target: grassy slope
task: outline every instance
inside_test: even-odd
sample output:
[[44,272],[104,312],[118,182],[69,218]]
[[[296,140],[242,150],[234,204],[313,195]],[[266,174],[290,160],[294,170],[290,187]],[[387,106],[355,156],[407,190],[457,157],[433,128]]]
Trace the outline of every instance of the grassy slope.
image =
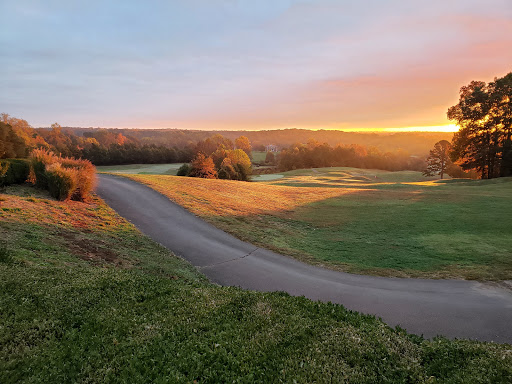
[[10,188],[7,194],[0,194],[0,232],[7,245],[0,254],[0,383],[36,382],[193,382],[336,382],[369,383],[389,382],[470,383],[484,382],[507,383],[512,379],[512,346],[466,341],[450,341],[441,338],[429,341],[391,329],[375,318],[348,311],[339,305],[316,303],[304,298],[294,298],[282,293],[259,293],[212,285],[187,264],[148,239],[96,198],[90,204],[56,202],[27,188]]
[[147,175],[128,176],[149,185],[213,224],[247,241],[294,256],[306,261],[352,272],[392,276],[435,277],[492,280],[512,279],[512,241],[508,219],[512,214],[512,178],[493,181],[454,180],[440,181],[426,180],[417,172],[392,172],[346,168],[328,168],[285,172],[282,178],[264,183],[242,183],[219,180],[208,180]]
[[176,175],[178,169],[184,163],[170,163],[168,164],[133,164],[125,165],[103,166],[97,166],[97,171],[100,172],[123,173],[138,174],[159,174]]

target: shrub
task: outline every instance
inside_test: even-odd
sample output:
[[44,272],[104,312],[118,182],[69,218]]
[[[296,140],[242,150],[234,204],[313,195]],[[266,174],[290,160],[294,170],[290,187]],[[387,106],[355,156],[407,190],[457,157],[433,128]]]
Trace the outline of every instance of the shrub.
[[189,175],[191,166],[187,163],[185,163],[179,168],[177,172],[177,176],[187,176]]
[[95,185],[96,179],[95,168],[91,161],[71,158],[63,158],[55,155],[51,152],[43,149],[37,149],[32,152],[31,158],[32,172],[36,186],[41,188],[48,189],[52,196],[60,200],[71,199],[81,201],[86,200]]
[[24,159],[5,159],[0,161],[0,187],[9,185],[14,184],[21,184],[27,181],[29,175],[30,169],[30,165],[28,161]]
[[48,189],[48,185],[46,173],[46,166],[58,162],[59,158],[50,151],[43,149],[35,149],[31,155],[31,170],[33,174],[34,180],[36,187],[44,189]]
[[269,152],[266,153],[265,162],[266,164],[270,164],[274,165],[276,160],[275,157],[274,153],[269,151]]
[[77,188],[78,170],[71,168],[63,168],[60,163],[55,163],[47,166],[45,173],[49,192],[51,196],[59,200],[65,200],[70,199],[74,195]]
[[242,164],[239,163],[234,165],[234,168],[237,174],[238,178],[238,180],[243,181],[249,181],[249,173],[247,172],[251,172],[251,168],[247,169],[247,167]]
[[71,197],[72,200],[83,201],[87,199],[90,193],[94,189],[96,182],[96,178],[95,167],[90,161],[86,160],[79,160],[70,158],[66,158],[61,161],[62,167],[66,169],[72,169],[76,170],[76,188],[73,193]]
[[0,161],[0,186],[7,185],[7,183],[4,184],[4,180],[6,180],[6,178],[7,172],[10,166],[11,165],[7,162],[4,162]]
[[464,170],[458,165],[451,163],[447,168],[446,173],[453,178],[465,178],[476,179],[479,177],[478,173],[474,170],[470,170],[466,171]]

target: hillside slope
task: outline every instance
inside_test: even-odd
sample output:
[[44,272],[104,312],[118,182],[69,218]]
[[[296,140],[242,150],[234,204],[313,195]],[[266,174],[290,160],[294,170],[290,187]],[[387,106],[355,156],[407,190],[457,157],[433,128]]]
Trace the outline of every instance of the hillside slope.
[[338,305],[318,303],[280,293],[259,293],[211,285],[189,265],[143,235],[96,197],[91,203],[57,202],[30,188],[15,187],[0,194],[0,232],[2,240],[0,251],[0,379],[2,383],[29,382],[300,382],[355,382],[359,383],[400,382],[489,382],[508,383],[512,378],[512,346],[466,341],[451,341],[441,338],[430,342],[390,328],[375,318],[348,311]]

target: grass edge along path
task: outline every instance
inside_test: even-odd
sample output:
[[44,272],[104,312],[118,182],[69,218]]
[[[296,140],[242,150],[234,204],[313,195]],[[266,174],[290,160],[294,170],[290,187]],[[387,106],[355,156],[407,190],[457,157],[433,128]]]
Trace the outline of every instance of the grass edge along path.
[[96,197],[91,203],[62,203],[20,187],[13,187],[0,196],[0,232],[3,239],[0,266],[0,383],[34,382],[194,382],[203,383],[226,382],[257,382],[445,383],[508,383],[512,378],[512,345],[437,338],[431,341],[389,327],[374,317],[346,310],[340,305],[316,302],[282,293],[261,293],[210,284],[189,265],[143,235]]

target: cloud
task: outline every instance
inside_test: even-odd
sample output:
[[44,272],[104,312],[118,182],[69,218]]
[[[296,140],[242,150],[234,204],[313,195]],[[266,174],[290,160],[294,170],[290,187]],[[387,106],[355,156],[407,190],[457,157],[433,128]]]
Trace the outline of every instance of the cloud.
[[0,6],[0,12],[7,16],[0,26],[0,43],[8,54],[0,56],[0,103],[7,113],[24,118],[35,125],[47,125],[56,120],[65,125],[95,125],[202,128],[242,127],[273,128],[292,126],[312,128],[358,126],[374,127],[435,125],[444,124],[446,108],[456,102],[458,88],[473,79],[491,80],[512,70],[512,8],[507,0],[465,1],[445,0],[419,3],[402,0],[357,2],[336,0],[300,1],[207,0],[138,2],[134,1],[114,2],[95,1],[81,2],[56,1],[38,2],[5,0]]

